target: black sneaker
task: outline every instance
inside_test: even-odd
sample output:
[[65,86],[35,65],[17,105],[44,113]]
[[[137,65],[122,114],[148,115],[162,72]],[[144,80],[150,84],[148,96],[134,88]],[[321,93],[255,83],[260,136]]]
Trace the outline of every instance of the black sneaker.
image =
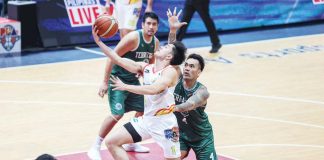
[[221,44],[216,44],[218,45],[213,45],[211,51],[210,49],[210,53],[217,53],[222,46]]

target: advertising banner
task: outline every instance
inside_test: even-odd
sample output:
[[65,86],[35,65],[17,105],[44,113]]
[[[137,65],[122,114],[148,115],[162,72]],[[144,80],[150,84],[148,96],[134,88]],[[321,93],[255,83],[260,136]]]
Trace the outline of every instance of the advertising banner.
[[[233,30],[249,28],[288,24],[294,23],[324,20],[324,0],[243,0],[210,0],[209,11],[210,15],[214,22],[218,30]],[[96,17],[98,17],[101,11],[101,7],[105,4],[105,0],[36,0],[38,11],[38,25],[44,47],[50,47],[70,45],[79,45],[93,43],[91,32],[91,27]],[[154,0],[153,9],[158,15],[160,19],[159,29],[157,34],[158,36],[167,35],[169,30],[166,12],[168,8],[172,9],[176,7],[179,9],[183,9],[185,0]],[[193,16],[188,28],[187,34],[208,32],[205,26],[197,11]],[[142,17],[146,7],[146,0],[143,0],[143,6],[137,28],[141,28]],[[102,40],[106,42],[119,40],[119,36],[117,33],[114,37]],[[113,3],[110,8],[114,8]]]
[[95,19],[100,15],[100,6],[99,0],[64,0],[67,12],[71,26],[71,27],[75,27],[90,26],[94,23]]

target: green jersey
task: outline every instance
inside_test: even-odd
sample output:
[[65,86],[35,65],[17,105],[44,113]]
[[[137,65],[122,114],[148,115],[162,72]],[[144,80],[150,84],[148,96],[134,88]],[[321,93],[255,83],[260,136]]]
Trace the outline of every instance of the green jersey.
[[[177,118],[180,132],[180,137],[185,140],[191,142],[201,141],[207,137],[211,136],[213,134],[212,127],[208,119],[208,117],[204,110],[205,109],[204,105],[193,110],[185,112],[174,112]],[[196,81],[196,84],[190,89],[188,89],[184,88],[182,78],[181,78],[176,86],[176,87],[174,91],[174,96],[176,105],[179,104],[186,102],[199,88],[203,86],[204,85]]]
[[[137,30],[139,38],[139,42],[137,48],[124,54],[122,57],[124,58],[128,58],[134,61],[139,62],[146,62],[148,63],[149,61],[153,56],[155,48],[155,37],[152,37],[152,39],[150,42],[146,42],[144,39],[143,31],[141,30]],[[138,81],[138,77],[137,79],[136,74],[132,73],[117,65],[114,65],[111,73],[112,75],[117,76],[123,80],[125,82],[136,82]]]

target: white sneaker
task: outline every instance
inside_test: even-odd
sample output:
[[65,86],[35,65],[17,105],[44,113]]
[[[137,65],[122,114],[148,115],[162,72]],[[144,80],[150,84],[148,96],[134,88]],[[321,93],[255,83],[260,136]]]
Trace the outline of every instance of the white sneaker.
[[91,147],[91,148],[87,153],[88,157],[92,160],[101,160],[100,149],[100,148]]
[[121,146],[123,147],[125,151],[130,152],[146,153],[147,153],[151,150],[150,149],[141,145],[136,143],[131,143],[133,144],[125,144]]

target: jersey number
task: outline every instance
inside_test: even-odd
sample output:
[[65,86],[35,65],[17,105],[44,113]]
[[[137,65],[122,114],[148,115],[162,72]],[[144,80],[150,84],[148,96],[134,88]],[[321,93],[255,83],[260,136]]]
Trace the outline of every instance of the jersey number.
[[214,158],[213,151],[210,156],[210,159],[212,160],[216,160]]

